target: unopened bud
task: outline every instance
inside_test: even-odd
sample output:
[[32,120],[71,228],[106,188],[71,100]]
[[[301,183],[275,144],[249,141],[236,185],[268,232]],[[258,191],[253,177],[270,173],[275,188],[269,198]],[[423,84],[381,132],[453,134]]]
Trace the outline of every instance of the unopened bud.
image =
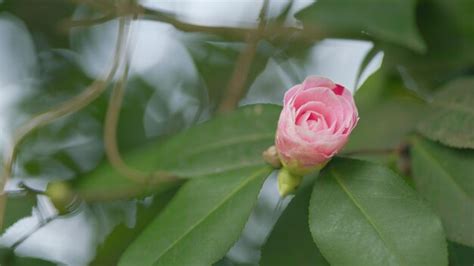
[[284,167],[279,171],[277,179],[278,185],[278,191],[280,195],[282,198],[290,194],[294,194],[295,193],[302,182],[303,177],[298,175],[293,175],[293,174],[289,172],[287,168]]
[[69,185],[65,182],[52,182],[48,184],[47,189],[45,194],[49,197],[54,206],[60,214],[65,214],[70,212],[77,203],[77,197],[75,193],[71,189]]
[[265,150],[262,155],[265,161],[273,167],[276,168],[280,168],[282,165],[280,160],[278,154],[276,147],[274,145]]

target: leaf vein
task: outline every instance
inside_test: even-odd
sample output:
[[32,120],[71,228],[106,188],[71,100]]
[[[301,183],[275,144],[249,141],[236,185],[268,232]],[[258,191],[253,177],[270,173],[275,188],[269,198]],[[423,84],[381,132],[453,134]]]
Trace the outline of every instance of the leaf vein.
[[448,177],[447,179],[451,181],[458,190],[462,192],[470,201],[474,201],[474,197],[473,199],[468,193],[455,179],[452,174],[441,165],[440,161],[423,148],[421,144],[417,145],[419,152],[424,155],[426,159],[427,159],[433,163],[444,175]]
[[214,213],[220,208],[244,187],[256,178],[266,171],[269,171],[269,167],[265,167],[255,171],[249,178],[248,178],[237,187],[233,190],[219,203],[205,215],[195,223],[179,237],[168,246],[156,259],[155,263],[168,252],[171,250],[190,233],[194,230],[210,216]]
[[[395,252],[394,249],[385,238],[380,230],[376,224],[370,217],[367,212],[361,205],[355,197],[350,191],[347,187],[342,180],[342,179],[338,173],[333,169],[331,169],[332,176],[333,176],[336,181],[349,198],[351,201],[359,210],[374,229],[378,236],[382,241],[389,251],[391,249],[393,250],[393,254],[396,259],[397,257],[399,261],[403,262],[403,261],[402,257]],[[403,263],[401,264],[407,265],[409,264]]]
[[248,143],[274,138],[274,133],[267,132],[269,133],[255,134],[242,136],[238,136],[234,138],[231,138],[213,143],[209,143],[204,146],[199,147],[195,147],[189,150],[191,152],[182,154],[182,157],[188,157],[202,153],[211,151],[228,146],[239,144]]

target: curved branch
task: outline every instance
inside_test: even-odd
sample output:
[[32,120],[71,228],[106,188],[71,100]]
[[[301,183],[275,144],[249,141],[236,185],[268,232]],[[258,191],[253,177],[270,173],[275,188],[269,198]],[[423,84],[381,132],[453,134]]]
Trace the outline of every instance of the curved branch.
[[104,136],[105,151],[108,159],[112,166],[121,174],[135,182],[140,183],[144,183],[168,181],[177,179],[177,177],[163,171],[158,171],[153,173],[149,173],[138,170],[128,166],[121,156],[118,146],[117,137],[117,130],[120,114],[120,109],[122,105],[126,85],[128,78],[130,65],[129,60],[130,51],[125,58],[125,65],[123,73],[120,79],[113,88],[106,114],[104,130]]
[[129,65],[127,61],[124,72],[120,80],[116,84],[113,89],[107,111],[105,123],[104,136],[105,149],[107,157],[112,166],[119,172],[126,177],[137,183],[143,183],[167,181],[178,179],[175,176],[163,171],[158,171],[154,173],[148,173],[132,168],[126,164],[120,154],[117,139],[117,129],[120,113],[120,109],[122,105],[125,87],[127,81],[129,69]]
[[128,78],[129,66],[128,60],[125,64],[125,69],[121,78],[112,89],[112,92],[106,115],[104,131],[104,137],[105,151],[108,159],[112,166],[117,169],[120,173],[136,182],[143,183],[147,181],[150,176],[145,173],[131,168],[125,163],[120,154],[117,143],[117,129],[120,113],[120,109],[122,105],[125,86]]

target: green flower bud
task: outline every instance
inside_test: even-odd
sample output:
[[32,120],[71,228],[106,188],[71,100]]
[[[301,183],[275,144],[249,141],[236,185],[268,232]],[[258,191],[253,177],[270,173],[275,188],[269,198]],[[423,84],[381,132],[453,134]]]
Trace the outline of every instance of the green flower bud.
[[69,185],[65,182],[60,181],[58,182],[52,182],[48,184],[45,194],[49,197],[51,201],[60,214],[67,214],[73,209],[77,202],[77,197],[75,193],[71,189]]
[[279,171],[277,179],[278,183],[278,191],[280,195],[282,198],[290,194],[294,194],[302,182],[303,176],[299,175],[295,175],[289,172],[287,168],[284,167]]

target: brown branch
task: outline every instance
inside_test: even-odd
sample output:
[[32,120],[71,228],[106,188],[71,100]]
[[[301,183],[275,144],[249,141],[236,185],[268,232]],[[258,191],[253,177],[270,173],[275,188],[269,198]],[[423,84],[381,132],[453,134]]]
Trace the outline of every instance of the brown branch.
[[120,108],[122,105],[125,87],[127,81],[129,69],[129,65],[127,62],[126,64],[124,72],[121,78],[113,89],[107,111],[105,123],[104,136],[105,149],[108,160],[115,169],[124,176],[138,183],[144,183],[173,180],[177,178],[175,176],[162,171],[158,171],[154,173],[148,173],[132,168],[126,164],[120,154],[117,139],[117,129],[120,113]]
[[[259,30],[255,28],[216,26],[206,26],[193,24],[179,20],[174,14],[159,10],[152,9],[137,5],[131,5],[121,8],[121,12],[115,12],[120,16],[127,16],[131,14],[139,14],[141,19],[161,22],[171,24],[177,29],[184,32],[195,32],[211,34],[225,39],[231,41],[244,41],[248,40],[248,36],[254,34]],[[289,27],[279,22],[270,22],[260,34],[262,38],[282,40],[288,40],[312,42],[321,39],[324,35],[320,28],[308,25],[303,28]],[[110,17],[106,15],[96,19],[90,19],[70,21],[64,24],[71,27],[80,26],[90,26],[94,23],[102,23],[110,19],[114,19],[114,16]]]
[[236,64],[226,90],[226,94],[224,97],[217,110],[218,113],[227,112],[233,110],[237,106],[238,102],[242,97],[244,93],[245,84],[248,75],[250,71],[251,64],[255,56],[258,40],[255,35],[251,35],[248,39],[246,46],[239,56],[237,60]]
[[116,72],[120,62],[120,58],[123,51],[124,43],[127,34],[125,24],[125,22],[122,18],[120,21],[114,59],[111,68],[106,75],[104,79],[97,79],[87,88],[83,92],[71,99],[50,110],[35,116],[17,129],[14,134],[14,138],[10,147],[7,147],[4,157],[4,166],[0,181],[0,229],[3,225],[3,220],[6,204],[6,196],[4,192],[5,185],[11,176],[13,165],[17,152],[19,146],[28,135],[35,130],[65,116],[76,112],[88,105],[98,97],[105,91],[107,83],[112,79]]
[[104,137],[105,151],[108,159],[112,166],[117,169],[120,173],[134,181],[144,183],[148,176],[144,173],[138,170],[133,169],[127,166],[120,154],[117,143],[117,132],[116,130],[118,123],[120,112],[120,108],[122,105],[124,93],[124,89],[127,81],[129,69],[129,63],[126,61],[124,72],[120,80],[116,84],[112,90],[112,92],[106,115],[104,131]]
[[[214,26],[197,25],[178,20],[175,15],[159,10],[150,9],[140,5],[139,10],[141,10],[143,19],[157,21],[167,23],[173,25],[175,28],[184,32],[198,32],[212,34],[223,38],[227,40],[238,41],[244,41],[248,39],[248,35],[251,35],[260,30],[254,28],[236,27]],[[269,22],[264,29],[260,32],[261,38],[285,40],[291,39],[295,41],[301,41],[312,42],[318,40],[325,36],[322,29],[313,25],[307,25],[303,28],[288,26],[280,22]],[[260,22],[262,22],[263,11],[260,14]],[[264,0],[264,6],[266,6],[268,1]],[[261,10],[266,12],[264,9]]]
[[249,33],[247,37],[246,46],[239,56],[236,63],[230,80],[227,87],[225,96],[218,107],[218,112],[227,112],[233,110],[237,106],[239,101],[243,96],[248,75],[250,71],[251,65],[256,53],[258,43],[262,37],[263,32],[265,28],[265,18],[268,5],[268,0],[265,0],[260,13],[260,21],[256,32]]
[[146,8],[142,7],[143,12],[142,19],[157,21],[170,24],[179,30],[186,32],[200,32],[207,33],[223,37],[227,39],[236,40],[240,41],[244,40],[249,32],[255,31],[255,29],[249,28],[226,27],[220,26],[209,26],[197,25],[185,22],[179,20],[172,14],[161,11]]
[[113,19],[117,17],[116,16],[113,12],[108,12],[110,13],[107,13],[102,16],[95,18],[84,19],[74,20],[69,20],[69,19],[62,22],[59,26],[59,30],[63,32],[67,32],[70,28],[77,27],[85,27],[92,26],[104,23]]
[[120,79],[113,88],[109,104],[107,110],[104,129],[104,141],[106,154],[108,159],[111,164],[119,173],[137,183],[148,183],[153,182],[153,183],[170,181],[178,179],[177,177],[163,171],[158,171],[151,173],[141,171],[128,166],[121,156],[118,146],[117,137],[117,130],[120,114],[120,109],[122,105],[130,66],[128,56],[125,59],[125,67],[122,75]]

